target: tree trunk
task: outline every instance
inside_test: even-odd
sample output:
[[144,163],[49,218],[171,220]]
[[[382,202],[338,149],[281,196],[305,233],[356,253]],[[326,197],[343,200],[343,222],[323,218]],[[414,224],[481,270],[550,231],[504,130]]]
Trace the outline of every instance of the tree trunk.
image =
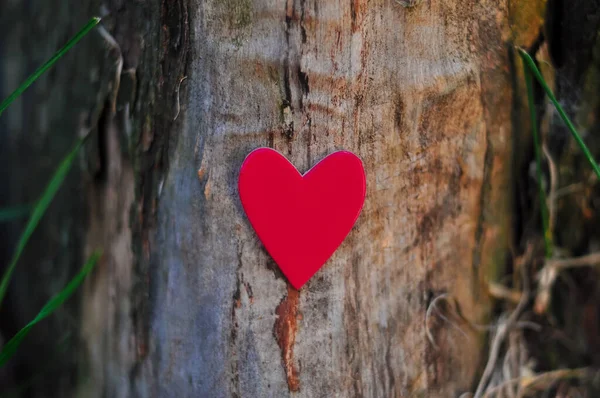
[[[112,0],[107,6],[106,33],[89,36],[0,120],[2,130],[4,182],[10,193],[0,205],[32,200],[77,133],[91,129],[93,136],[82,155],[81,169],[70,178],[26,252],[1,319],[5,339],[26,322],[52,293],[58,290],[95,247],[104,249],[104,257],[78,296],[25,343],[9,377],[22,381],[24,369],[36,368],[35,346],[73,330],[71,350],[55,359],[49,348],[42,357],[56,362],[30,389],[34,397],[55,390],[62,396],[150,396],[205,397],[456,396],[473,388],[484,360],[484,337],[454,319],[450,325],[434,314],[425,321],[429,305],[437,296],[455,298],[465,318],[483,323],[492,313],[484,282],[502,274],[508,255],[512,224],[511,151],[511,83],[508,38],[509,12],[506,0],[376,1],[161,0],[160,5]],[[351,150],[364,160],[367,178],[367,199],[357,224],[330,260],[300,291],[293,290],[264,249],[243,214],[236,187],[239,167],[248,152],[265,145],[284,153],[302,173],[334,150]],[[99,7],[95,1],[78,2],[69,7],[38,0],[0,4],[3,94],[11,89]],[[9,257],[20,225],[10,225],[3,258]],[[37,5],[39,11],[29,32],[17,22],[31,19]],[[52,279],[36,273],[44,263]],[[119,47],[108,45],[112,36]]]

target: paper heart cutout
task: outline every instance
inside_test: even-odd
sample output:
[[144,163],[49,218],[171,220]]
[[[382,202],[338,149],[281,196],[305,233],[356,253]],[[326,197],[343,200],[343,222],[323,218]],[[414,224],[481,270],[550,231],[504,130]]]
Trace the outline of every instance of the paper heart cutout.
[[350,232],[360,213],[365,199],[366,187],[365,173],[361,160],[351,152],[339,151],[331,154],[318,163],[303,175],[280,153],[270,148],[258,148],[247,156],[241,167],[238,185],[241,202],[250,222],[264,246],[293,286],[298,290],[318,271],[331,256]]

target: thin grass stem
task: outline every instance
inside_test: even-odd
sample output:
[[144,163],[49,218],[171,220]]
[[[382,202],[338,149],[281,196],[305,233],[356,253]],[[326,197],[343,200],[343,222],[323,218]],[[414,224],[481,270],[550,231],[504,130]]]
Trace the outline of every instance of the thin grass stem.
[[41,66],[31,75],[14,91],[4,100],[0,104],[0,117],[13,101],[17,98],[32,84],[44,73],[50,68],[99,23],[101,19],[98,17],[93,17],[83,28],[60,49],[45,63]]
[[100,252],[96,251],[90,257],[77,275],[61,291],[48,301],[33,320],[24,327],[2,347],[0,354],[0,368],[12,357],[23,340],[27,335],[32,327],[47,317],[59,307],[72,295],[95,265],[101,256]]
[[546,195],[543,187],[542,172],[541,149],[541,141],[539,135],[533,89],[532,73],[527,67],[524,61],[524,72],[527,91],[528,102],[531,126],[534,143],[536,166],[536,175],[540,205],[540,209],[545,247],[545,252],[546,258],[550,258],[552,255],[552,239],[551,232],[549,228],[548,211],[546,203]]
[[558,101],[531,57],[526,51],[521,48],[517,48],[518,51],[526,67],[533,75],[540,84],[555,107],[558,113],[564,122],[584,154],[594,171],[600,181],[600,168],[578,132],[562,107]]
[[87,138],[81,138],[74,147],[61,162],[40,198],[35,205],[27,223],[19,238],[15,251],[8,266],[5,271],[0,284],[0,307],[4,298],[11,278],[17,263],[29,239],[33,233],[62,183],[71,167],[74,160],[79,150]]

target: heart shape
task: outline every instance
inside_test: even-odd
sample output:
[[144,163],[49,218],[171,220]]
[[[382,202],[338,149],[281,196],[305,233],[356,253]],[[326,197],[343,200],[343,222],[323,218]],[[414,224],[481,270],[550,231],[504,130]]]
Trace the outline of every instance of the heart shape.
[[331,256],[349,233],[357,219],[363,206],[366,190],[365,172],[361,160],[351,152],[339,151],[331,154],[318,163],[303,175],[280,153],[270,148],[258,148],[247,156],[241,167],[238,185],[241,202],[251,224],[267,250],[293,286],[298,290],[316,273]]

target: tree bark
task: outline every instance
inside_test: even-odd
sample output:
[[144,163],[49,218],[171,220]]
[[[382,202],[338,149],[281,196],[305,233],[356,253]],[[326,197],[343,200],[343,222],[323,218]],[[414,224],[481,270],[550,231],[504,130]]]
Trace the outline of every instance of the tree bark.
[[[19,278],[12,287],[10,313],[3,315],[3,336],[21,326],[66,277],[33,293],[24,287],[43,256],[53,259],[43,238],[61,236],[51,226],[70,225],[71,246],[57,241],[65,274],[71,273],[96,246],[104,249],[105,255],[73,305],[62,310],[75,330],[76,364],[55,366],[58,370],[31,390],[34,396],[53,391],[82,396],[249,396],[398,396],[455,396],[472,389],[483,360],[484,337],[454,319],[454,326],[434,314],[426,324],[427,307],[440,294],[455,298],[465,318],[483,323],[492,313],[484,282],[501,275],[508,257],[512,225],[511,150],[511,83],[508,40],[509,11],[506,1],[427,0],[420,2],[375,1],[259,0],[162,1],[157,5],[113,0],[106,5],[111,14],[103,24],[119,46],[108,46],[107,34],[85,39],[57,69],[56,86],[44,96],[35,90],[28,95],[36,101],[9,110],[4,132],[23,130],[28,113],[43,121],[45,105],[76,89],[49,117],[57,122],[50,131],[42,122],[19,140],[25,153],[53,154],[37,182],[45,178],[78,131],[91,129],[94,137],[82,155],[82,171],[72,177],[50,214],[19,268]],[[364,160],[367,178],[367,200],[355,228],[326,265],[298,292],[290,286],[257,239],[244,214],[236,191],[239,166],[251,149],[269,145],[286,155],[302,173],[335,149],[351,150]],[[25,4],[0,5],[7,36],[19,41],[10,11],[30,15]],[[74,19],[64,9],[50,32],[73,32]],[[0,49],[12,62],[39,60],[33,48],[22,53]],[[38,153],[29,151],[44,132],[48,141],[60,135],[60,151],[38,146]],[[11,192],[22,192],[23,174],[2,175]],[[36,343],[65,331],[63,322],[36,336]],[[4,81],[19,81],[26,75],[21,67],[2,74]],[[38,40],[48,53],[58,43],[30,33],[28,40]],[[32,179],[31,195],[11,194],[8,203],[40,193]],[[25,159],[2,160],[12,170],[19,170]],[[30,369],[36,361],[23,354],[17,365]],[[77,367],[76,378],[64,373]],[[100,9],[90,0],[88,11]],[[85,214],[85,224],[74,221]],[[115,67],[122,58],[122,73]]]

